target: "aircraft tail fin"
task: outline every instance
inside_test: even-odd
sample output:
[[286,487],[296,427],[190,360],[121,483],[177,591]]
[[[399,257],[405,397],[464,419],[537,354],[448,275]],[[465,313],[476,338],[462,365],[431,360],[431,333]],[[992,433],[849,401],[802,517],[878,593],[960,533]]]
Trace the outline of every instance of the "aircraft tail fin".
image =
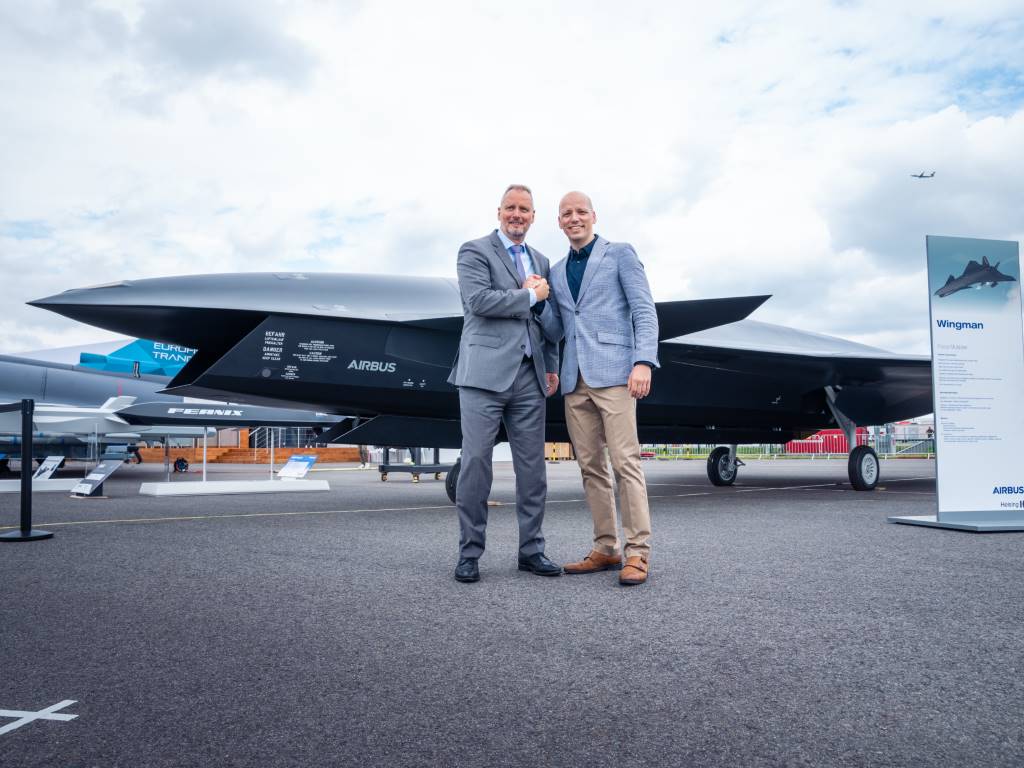
[[108,398],[100,407],[101,410],[106,410],[115,411],[133,404],[137,398],[134,396],[128,396],[120,396]]
[[[744,319],[768,299],[769,295],[661,302],[656,303],[659,326],[659,340],[677,337]],[[396,313],[388,314],[387,319],[408,325],[452,333],[461,333],[464,317],[447,315],[406,317]]]
[[769,299],[770,295],[663,302],[656,303],[659,326],[659,341],[678,337],[745,319],[756,309]]
[[188,361],[196,351],[189,348],[175,345],[158,343],[144,339],[137,339],[106,355],[83,352],[80,356],[79,365],[99,370],[111,372],[149,374],[159,376],[174,376]]
[[982,266],[987,267],[991,266],[987,258],[987,256],[983,256],[982,262]]

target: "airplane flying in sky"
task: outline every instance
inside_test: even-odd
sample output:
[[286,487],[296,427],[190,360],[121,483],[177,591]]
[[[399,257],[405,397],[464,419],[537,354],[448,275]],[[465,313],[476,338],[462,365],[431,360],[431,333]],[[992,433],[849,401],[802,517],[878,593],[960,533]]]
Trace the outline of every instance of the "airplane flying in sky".
[[[66,291],[30,304],[109,330],[142,336],[198,350],[164,391],[180,395],[321,410],[368,420],[345,419],[329,433],[331,441],[356,444],[460,447],[459,396],[447,380],[458,346],[463,308],[455,279],[357,274],[246,273],[155,278]],[[719,443],[708,462],[708,477],[716,484],[731,484],[737,475],[737,443],[782,443],[828,428],[842,427],[853,446],[856,425],[878,425],[922,415],[932,411],[930,359],[924,356],[903,356],[841,339],[744,319],[770,297],[755,296],[658,303],[661,369],[656,373],[651,395],[638,403],[638,426],[642,443]],[[859,490],[873,488],[878,478],[878,458],[868,446],[853,449],[848,466],[851,481]],[[548,398],[547,440],[568,440],[561,398]]]
[[987,256],[983,256],[981,264],[973,260],[969,261],[961,275],[955,279],[953,275],[949,275],[945,284],[933,293],[937,296],[943,298],[959,291],[971,288],[980,288],[986,285],[993,288],[1000,282],[1015,282],[1016,278],[999,272],[999,261],[994,266],[989,263]]
[[935,175],[935,171],[933,171],[929,174],[925,174],[922,170],[919,174],[911,174],[911,177],[920,179],[933,178]]

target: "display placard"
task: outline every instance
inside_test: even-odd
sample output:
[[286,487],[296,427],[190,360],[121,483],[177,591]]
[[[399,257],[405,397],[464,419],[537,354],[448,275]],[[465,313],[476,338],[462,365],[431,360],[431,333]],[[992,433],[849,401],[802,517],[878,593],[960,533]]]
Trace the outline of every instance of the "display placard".
[[64,461],[64,457],[59,455],[47,456],[41,465],[37,469],[33,476],[33,480],[42,480],[49,479]]
[[1024,519],[1024,356],[1024,315],[1021,302],[1019,246],[1016,242],[929,236],[926,240],[927,250],[937,462],[938,522],[966,522],[980,518],[988,520]]
[[303,478],[316,462],[318,457],[315,455],[292,455],[278,473],[278,478],[287,480]]

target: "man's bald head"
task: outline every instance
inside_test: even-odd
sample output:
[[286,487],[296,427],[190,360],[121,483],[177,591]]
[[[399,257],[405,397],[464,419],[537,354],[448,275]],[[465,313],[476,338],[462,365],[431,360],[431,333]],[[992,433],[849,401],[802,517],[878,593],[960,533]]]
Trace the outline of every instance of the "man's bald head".
[[566,235],[574,249],[578,250],[590,243],[594,236],[593,232],[596,216],[590,196],[578,191],[566,193],[562,198],[559,207],[558,221],[559,226]]
[[559,205],[559,211],[568,202],[575,204],[582,202],[586,204],[586,205],[592,213],[594,210],[593,204],[589,196],[579,191],[570,191],[564,195]]

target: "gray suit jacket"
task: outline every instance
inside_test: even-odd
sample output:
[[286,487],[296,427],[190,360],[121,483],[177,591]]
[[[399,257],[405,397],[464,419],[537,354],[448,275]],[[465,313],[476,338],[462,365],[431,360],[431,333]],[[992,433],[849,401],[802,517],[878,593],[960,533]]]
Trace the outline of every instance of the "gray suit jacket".
[[[500,392],[511,387],[522,361],[528,333],[532,347],[534,366],[542,392],[546,389],[545,372],[557,372],[557,346],[545,340],[538,316],[530,306],[529,291],[521,287],[519,278],[510,256],[495,231],[489,235],[463,244],[459,251],[457,265],[459,287],[464,309],[464,323],[457,357],[448,382],[458,386],[465,386]],[[549,261],[537,250],[528,248],[536,272],[547,279],[549,272]]]
[[572,298],[567,279],[565,258],[552,266],[550,281],[553,300],[549,300],[542,316],[543,330],[550,341],[557,343],[562,337],[566,339],[561,368],[561,390],[564,395],[575,389],[580,372],[590,387],[625,386],[633,366],[642,360],[658,366],[658,320],[649,285],[642,265],[633,247],[626,243],[612,243],[599,237],[591,252],[576,302]]

